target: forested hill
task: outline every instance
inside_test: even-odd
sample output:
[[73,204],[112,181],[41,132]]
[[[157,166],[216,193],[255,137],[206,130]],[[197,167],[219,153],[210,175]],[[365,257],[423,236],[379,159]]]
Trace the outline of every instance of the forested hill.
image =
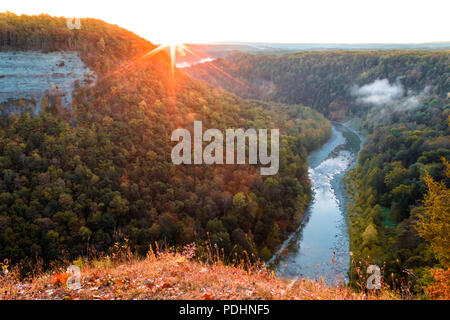
[[[118,242],[125,243],[137,253],[145,254],[154,243],[178,246],[197,241],[198,255],[202,252],[202,238],[222,249],[220,256],[227,262],[237,261],[241,256],[268,259],[281,243],[298,225],[309,199],[309,185],[306,162],[306,153],[327,140],[331,131],[330,123],[321,115],[304,106],[285,106],[245,100],[191,79],[177,71],[172,75],[169,57],[163,52],[147,55],[154,45],[121,28],[93,19],[81,19],[81,30],[67,28],[66,19],[47,16],[19,16],[0,13],[0,42],[2,51],[25,50],[76,50],[86,65],[97,73],[96,83],[88,87],[76,84],[71,109],[61,105],[57,90],[44,97],[39,112],[35,112],[33,103],[26,100],[22,113],[2,114],[0,123],[0,260],[9,259],[11,264],[21,263],[24,271],[32,269],[35,260],[47,262],[106,253]],[[193,120],[203,120],[203,128],[280,128],[280,169],[278,175],[262,177],[255,166],[243,165],[210,166],[204,165],[176,166],[171,163],[171,132],[178,127],[192,129]]]
[[198,64],[190,68],[184,69],[186,73],[196,78],[205,80],[213,85],[222,87],[241,96],[290,103],[299,103],[307,105],[337,120],[354,115],[359,116],[366,113],[371,105],[359,103],[355,98],[355,86],[362,86],[372,83],[376,80],[387,80],[392,84],[399,83],[403,86],[404,94],[420,94],[426,87],[429,94],[445,99],[450,89],[450,50],[434,51],[411,51],[387,50],[385,51],[308,51],[279,55],[251,55],[237,52],[229,55],[226,59],[219,59],[212,62],[223,70],[219,71],[209,63]]
[[[361,258],[367,262],[385,266],[386,281],[394,284],[394,278],[413,283],[415,292],[423,295],[423,286],[432,278],[428,270],[434,267],[448,267],[450,220],[448,201],[444,188],[450,186],[444,163],[450,159],[450,132],[449,128],[450,106],[450,51],[385,51],[324,51],[304,52],[281,55],[253,55],[234,53],[227,58],[214,61],[224,72],[218,72],[207,63],[185,69],[188,74],[232,91],[242,96],[293,103],[304,103],[321,112],[328,118],[343,121],[353,118],[360,120],[360,129],[367,137],[356,167],[347,178],[351,199],[349,217],[350,248],[357,260]],[[428,197],[426,192],[432,192],[430,188],[434,188],[435,198]],[[247,86],[237,85],[236,81],[245,82]],[[350,273],[356,275],[354,264]],[[439,213],[434,218],[430,211]],[[423,227],[423,221],[430,223]]]
[[0,50],[36,50],[47,52],[62,50],[71,50],[79,52],[83,61],[87,63],[91,69],[99,73],[103,73],[116,68],[121,64],[142,53],[156,48],[153,44],[129,31],[115,25],[111,25],[96,19],[82,19],[82,29],[71,29],[67,28],[67,17],[54,17],[47,15],[30,16],[24,15],[18,16],[11,13],[0,13]]

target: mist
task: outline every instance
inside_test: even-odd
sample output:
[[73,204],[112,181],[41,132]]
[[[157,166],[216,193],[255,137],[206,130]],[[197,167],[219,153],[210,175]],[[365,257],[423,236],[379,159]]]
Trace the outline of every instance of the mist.
[[355,85],[351,91],[353,96],[357,97],[357,102],[365,104],[374,105],[378,106],[390,104],[404,95],[404,89],[399,81],[391,85],[387,79],[378,79],[373,82],[359,87]]
[[351,95],[356,97],[356,102],[365,105],[383,107],[388,107],[396,111],[413,109],[418,107],[421,103],[430,93],[430,87],[426,86],[421,92],[417,93],[412,90],[406,90],[398,77],[395,82],[391,84],[388,79],[378,79],[368,84],[361,86],[354,85],[351,89]]

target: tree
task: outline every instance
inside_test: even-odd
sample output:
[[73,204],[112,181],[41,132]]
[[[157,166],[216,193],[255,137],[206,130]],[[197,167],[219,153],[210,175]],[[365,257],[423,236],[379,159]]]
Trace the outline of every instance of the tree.
[[408,217],[409,212],[408,209],[409,205],[414,201],[413,193],[414,189],[414,185],[408,185],[401,184],[395,188],[391,191],[391,195],[393,200],[392,202],[391,211],[392,218],[393,218],[398,222]]
[[[440,182],[434,181],[432,177],[427,172],[425,179],[428,191],[424,199],[425,214],[419,216],[419,220],[416,226],[416,228],[420,236],[430,243],[433,250],[440,261],[444,264],[448,266],[450,262],[450,190],[443,181]],[[448,161],[443,158],[443,161],[446,168],[445,172],[447,177],[450,178],[450,165]]]
[[385,182],[388,187],[392,189],[401,184],[406,179],[408,174],[408,170],[404,168],[401,162],[394,162],[392,171],[389,172],[385,177]]
[[247,202],[245,194],[241,192],[239,192],[233,196],[233,207],[237,209],[241,209],[245,207],[247,204]]
[[363,242],[363,246],[367,245],[371,245],[371,244],[376,242],[377,241],[378,235],[376,228],[373,223],[370,223],[366,228],[362,235]]

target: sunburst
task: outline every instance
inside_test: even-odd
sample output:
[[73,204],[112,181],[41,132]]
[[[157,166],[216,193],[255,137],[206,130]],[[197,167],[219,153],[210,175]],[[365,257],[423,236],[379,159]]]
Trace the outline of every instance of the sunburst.
[[[133,69],[137,67],[138,63],[148,59],[154,56],[162,51],[168,51],[170,59],[171,67],[171,71],[172,77],[174,76],[177,58],[177,54],[184,56],[187,54],[193,55],[201,60],[205,58],[190,49],[184,44],[180,42],[171,40],[172,41],[167,41],[159,45],[155,48],[149,51],[136,59],[132,60],[110,73],[103,77],[103,79],[115,74],[119,74],[128,70]],[[243,86],[248,87],[250,86],[247,83],[237,79],[211,61],[207,63],[208,67],[209,67],[219,72],[223,75]]]
[[176,56],[178,52],[180,52],[184,54],[187,50],[187,48],[181,42],[173,41],[169,41],[159,46],[163,49],[169,48],[169,52],[171,61],[171,68],[172,74],[173,76],[174,72],[176,64]]
[[174,72],[176,65],[177,53],[183,55],[187,54],[185,53],[187,52],[196,55],[195,53],[194,53],[186,47],[183,43],[176,41],[167,41],[165,42],[154,49],[145,54],[142,58],[145,58],[150,57],[163,50],[168,50],[171,62],[171,70],[173,76]]

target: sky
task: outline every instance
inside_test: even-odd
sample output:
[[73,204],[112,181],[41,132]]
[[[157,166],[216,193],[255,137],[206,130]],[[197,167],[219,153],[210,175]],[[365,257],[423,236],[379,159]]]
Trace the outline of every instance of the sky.
[[374,1],[354,0],[229,0],[222,1],[214,0],[106,0],[1,0],[0,5],[0,12],[8,11],[18,14],[34,14],[47,13],[54,16],[79,17],[94,17],[125,28],[155,43],[178,42],[189,43],[234,42],[317,43],[418,43],[450,41],[450,21],[448,17],[450,10],[450,0],[378,0]]

